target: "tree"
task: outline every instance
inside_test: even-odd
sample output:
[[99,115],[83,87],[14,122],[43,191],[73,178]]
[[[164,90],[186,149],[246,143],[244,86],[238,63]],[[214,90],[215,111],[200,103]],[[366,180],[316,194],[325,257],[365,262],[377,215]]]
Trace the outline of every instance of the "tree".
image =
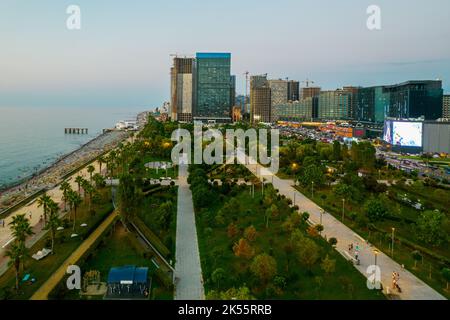
[[207,294],[206,299],[209,300],[252,300],[256,299],[251,295],[249,288],[245,286],[238,288],[232,288],[228,290],[223,292],[219,292],[214,290],[212,290]]
[[92,177],[95,170],[95,167],[93,165],[89,165],[87,168],[87,172],[88,172],[90,176],[90,180],[92,183]]
[[103,156],[99,156],[97,160],[97,161],[99,164],[99,175],[103,176],[102,175],[102,166],[105,162],[106,163],[105,157]]
[[332,237],[328,239],[328,243],[333,247],[334,247],[336,246],[338,241],[337,240],[335,237]]
[[70,206],[73,212],[73,231],[75,231],[76,219],[77,209],[82,202],[82,200],[79,194],[73,191],[69,193],[69,200]]
[[266,217],[266,228],[270,227],[269,226],[269,222],[271,218],[275,218],[279,215],[279,211],[277,206],[274,204],[272,204],[271,207],[266,210],[265,219]]
[[234,244],[233,249],[235,256],[240,257],[247,259],[251,259],[254,255],[254,250],[251,246],[247,241],[246,239],[242,238],[238,241],[238,242]]
[[213,282],[217,285],[217,289],[221,288],[220,287],[220,282],[226,278],[226,273],[224,269],[222,268],[216,268],[212,274],[211,278]]
[[21,262],[24,257],[26,254],[26,248],[24,243],[16,242],[14,242],[11,246],[11,248],[6,252],[5,256],[10,258],[9,259],[8,266],[14,266],[15,274],[15,287],[17,291],[19,288],[20,268]]
[[319,251],[320,249],[316,243],[312,240],[308,238],[304,237],[301,241],[296,244],[297,246],[297,255],[299,262],[305,266],[309,269],[311,269],[313,265],[317,262],[320,257],[320,253]]
[[373,198],[368,201],[365,206],[365,210],[367,218],[372,222],[380,221],[384,219],[387,214],[387,209],[383,202],[378,198]]
[[38,207],[42,207],[43,208],[44,224],[45,226],[46,224],[48,212],[48,206],[51,200],[50,196],[49,196],[45,193],[39,198],[38,199]]
[[173,206],[171,201],[167,201],[160,205],[160,206],[158,210],[158,223],[160,228],[164,230],[168,230],[169,229],[172,218],[172,214]]
[[255,257],[250,267],[251,272],[256,276],[262,281],[264,285],[274,277],[277,271],[277,264],[275,259],[269,255],[264,253],[259,255]]
[[237,227],[235,223],[233,222],[232,222],[228,225],[227,230],[227,234],[230,239],[236,237],[239,232]]
[[417,262],[421,260],[422,260],[422,256],[420,252],[416,250],[411,253],[412,257],[414,260],[414,268],[417,268]]
[[324,226],[320,224],[316,224],[318,225],[315,225],[315,228],[320,235],[321,233],[324,229]]
[[417,224],[417,234],[420,240],[432,245],[439,245],[447,241],[448,236],[445,230],[448,222],[444,214],[439,211],[435,210],[428,210],[421,213],[420,214],[416,224]]
[[106,183],[105,182],[105,178],[101,175],[99,173],[95,173],[93,176],[93,180],[97,188],[101,188],[105,187]]
[[120,177],[120,183],[118,188],[119,210],[121,217],[124,222],[128,222],[135,214],[140,202],[140,198],[137,191],[136,184],[132,176],[128,174],[125,174]]
[[443,268],[441,272],[443,277],[446,281],[446,288],[447,292],[449,290],[450,274],[450,268]]
[[56,229],[60,226],[61,222],[61,219],[60,219],[58,214],[59,210],[59,208],[56,202],[52,201],[49,206],[49,218],[48,223],[46,227],[47,230],[50,230],[52,244],[51,245],[52,254],[54,254],[55,253],[54,248]]
[[244,230],[244,236],[247,240],[251,242],[255,240],[257,235],[257,232],[254,226],[252,225],[248,227]]
[[325,180],[325,176],[324,173],[323,168],[315,164],[311,164],[303,168],[300,171],[299,182],[305,187],[310,186],[313,181],[315,185],[319,186],[323,184]]
[[66,212],[67,210],[68,193],[71,189],[72,190],[70,185],[67,181],[63,181],[60,186],[60,190],[61,190],[63,194],[64,208]]
[[31,226],[29,221],[26,217],[25,214],[19,214],[17,215],[12,217],[12,221],[8,224],[11,228],[12,234],[15,238],[15,242],[25,244],[26,238],[34,233]]
[[301,216],[301,217],[304,222],[308,221],[308,220],[310,216],[311,215],[307,212],[303,212]]
[[338,161],[341,159],[341,145],[339,141],[335,140],[333,143],[333,160]]
[[321,267],[323,271],[327,274],[330,274],[334,272],[335,270],[336,260],[332,259],[329,258],[328,253],[325,258],[322,261]]
[[81,194],[81,187],[83,183],[83,182],[85,179],[81,176],[77,176],[75,179],[76,184],[77,182],[78,188],[78,193]]

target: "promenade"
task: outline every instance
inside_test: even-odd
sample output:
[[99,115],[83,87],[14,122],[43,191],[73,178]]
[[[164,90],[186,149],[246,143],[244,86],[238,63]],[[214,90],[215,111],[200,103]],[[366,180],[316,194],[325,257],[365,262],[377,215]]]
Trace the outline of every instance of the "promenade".
[[177,215],[176,240],[175,289],[175,300],[204,300],[204,291],[198,244],[194,210],[191,190],[187,181],[187,165],[179,165]]
[[404,300],[446,300],[446,298],[425,283],[410,272],[403,268],[395,261],[372,245],[367,243],[364,239],[331,215],[327,213],[312,201],[294,188],[294,181],[280,179],[268,169],[259,165],[250,164],[245,166],[262,181],[264,177],[267,182],[273,183],[274,188],[278,189],[281,194],[289,198],[299,206],[299,212],[308,212],[310,215],[310,221],[314,224],[321,224],[325,227],[322,236],[328,238],[335,237],[338,241],[336,249],[342,256],[348,260],[352,257],[348,253],[348,244],[359,245],[359,255],[360,265],[353,266],[366,277],[369,277],[366,272],[368,267],[375,264],[375,248],[379,251],[377,258],[377,265],[381,271],[381,282],[386,293],[386,287],[391,287],[392,273],[397,271],[400,275],[400,279],[399,284],[402,290],[401,294],[390,288],[390,292],[396,296],[396,298]]

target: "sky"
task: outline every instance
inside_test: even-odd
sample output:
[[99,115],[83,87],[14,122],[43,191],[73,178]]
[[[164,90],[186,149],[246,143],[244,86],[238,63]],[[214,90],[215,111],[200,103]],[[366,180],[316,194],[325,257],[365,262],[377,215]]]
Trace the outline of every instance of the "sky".
[[[302,81],[308,79],[325,89],[334,89],[347,85],[359,85],[364,86],[397,83],[414,79],[442,79],[445,93],[450,91],[450,1],[446,0],[340,0],[225,0],[148,0],[70,0],[0,0],[0,106],[152,107],[156,107],[169,99],[171,54],[194,54],[198,52],[232,52],[232,73],[237,75],[237,92],[243,94],[245,86],[244,71],[253,74],[268,73],[269,78],[288,78]],[[67,6],[75,4],[81,8],[81,30],[67,30]],[[366,26],[368,5],[378,5],[381,10],[381,30],[369,30]]]

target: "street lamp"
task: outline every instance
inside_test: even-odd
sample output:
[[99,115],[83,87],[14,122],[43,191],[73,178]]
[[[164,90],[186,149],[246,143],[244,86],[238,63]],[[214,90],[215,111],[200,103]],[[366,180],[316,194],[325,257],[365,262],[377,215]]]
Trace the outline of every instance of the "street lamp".
[[344,223],[345,213],[345,198],[342,199],[343,204],[342,211],[342,220]]
[[323,225],[323,222],[322,224],[324,210],[322,209],[320,209],[320,224]]
[[296,204],[296,193],[294,190],[294,207]]
[[379,250],[375,249],[373,250],[374,256],[374,261],[375,259],[374,265],[377,266],[377,257],[379,253]]
[[391,255],[393,258],[394,254],[394,245],[395,233],[395,229],[396,228],[392,227],[392,238],[391,251]]
[[312,198],[314,198],[314,181],[311,182],[312,188]]

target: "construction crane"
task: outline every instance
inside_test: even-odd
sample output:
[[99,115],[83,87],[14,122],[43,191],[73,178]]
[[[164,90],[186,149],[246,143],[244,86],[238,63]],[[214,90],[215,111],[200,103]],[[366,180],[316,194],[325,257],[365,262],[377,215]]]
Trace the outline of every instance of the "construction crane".
[[249,72],[247,71],[244,73],[245,77],[245,89],[244,106],[244,114],[247,110],[246,111],[247,104],[248,91],[249,77]]
[[307,79],[306,80],[301,82],[302,84],[305,83],[307,88],[308,87],[309,87],[310,84],[314,84],[314,81]]

